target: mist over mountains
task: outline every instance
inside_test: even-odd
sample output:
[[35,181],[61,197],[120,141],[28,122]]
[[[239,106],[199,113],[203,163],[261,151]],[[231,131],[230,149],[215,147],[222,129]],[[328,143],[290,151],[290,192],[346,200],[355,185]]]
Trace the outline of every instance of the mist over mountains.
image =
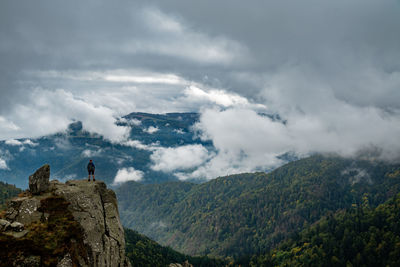
[[[0,31],[0,58],[5,64],[0,69],[0,140],[35,139],[64,131],[73,121],[81,121],[84,129],[92,134],[96,133],[113,143],[127,141],[132,127],[118,123],[118,119],[134,111],[158,114],[173,112],[195,112],[201,114],[196,128],[202,141],[213,142],[216,151],[207,152],[200,146],[177,150],[164,150],[154,155],[154,159],[162,160],[171,155],[196,154],[195,163],[185,162],[185,169],[197,165],[193,171],[170,170],[182,179],[214,178],[220,175],[269,169],[283,164],[281,155],[287,153],[300,157],[315,153],[335,153],[348,157],[366,154],[390,161],[399,161],[400,109],[399,101],[400,63],[398,26],[400,5],[398,1],[377,2],[372,0],[338,1],[320,3],[314,0],[282,2],[249,3],[224,1],[217,3],[209,0],[194,4],[156,0],[149,3],[70,2],[57,5],[50,1],[27,4],[23,14],[19,3],[12,1],[1,2]],[[0,154],[0,169],[7,169],[11,155],[2,150]],[[280,115],[282,122],[259,115],[263,113]],[[155,169],[161,170],[167,168],[161,162]],[[141,173],[130,170],[138,178]],[[149,133],[156,129],[148,128]]]
[[[186,253],[227,257],[228,262],[244,257],[238,264],[246,265],[367,266],[390,265],[400,261],[399,201],[400,157],[400,0],[351,0],[322,1],[318,0],[257,1],[219,0],[186,1],[170,0],[130,1],[29,1],[2,0],[0,4],[0,153],[0,206],[12,195],[27,187],[27,177],[46,162],[52,166],[52,180],[87,179],[86,165],[91,158],[96,166],[96,178],[117,191],[125,225]],[[151,266],[166,259],[158,251],[175,254],[174,259],[189,259],[132,232],[132,245],[129,254],[131,259],[142,259]],[[145,254],[150,249],[160,257]]]
[[[129,126],[131,130],[128,141],[118,143],[112,142],[99,135],[83,130],[81,121],[70,124],[68,129],[64,132],[35,139],[27,139],[0,141],[0,148],[6,165],[0,168],[0,179],[26,189],[26,179],[35,167],[44,163],[50,163],[53,169],[52,179],[59,179],[63,181],[70,179],[84,179],[87,175],[86,166],[90,158],[94,160],[96,167],[96,176],[109,184],[117,184],[132,180],[147,183],[152,183],[178,179],[173,171],[178,170],[183,173],[202,163],[202,155],[208,155],[208,151],[214,151],[212,143],[196,138],[191,128],[200,116],[194,113],[174,113],[162,115],[139,113],[133,113],[119,119],[118,124],[124,126]],[[168,160],[175,161],[173,165],[169,164]],[[196,156],[197,152],[201,154],[197,160]]]

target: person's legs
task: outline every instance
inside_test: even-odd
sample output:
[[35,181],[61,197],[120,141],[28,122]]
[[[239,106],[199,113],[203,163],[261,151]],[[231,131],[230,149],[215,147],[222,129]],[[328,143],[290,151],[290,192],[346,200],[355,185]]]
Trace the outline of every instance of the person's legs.
[[93,179],[94,181],[94,172],[90,170],[88,172],[88,181],[90,181],[90,176],[92,173]]
[[95,181],[95,177],[94,172],[92,173],[93,181]]

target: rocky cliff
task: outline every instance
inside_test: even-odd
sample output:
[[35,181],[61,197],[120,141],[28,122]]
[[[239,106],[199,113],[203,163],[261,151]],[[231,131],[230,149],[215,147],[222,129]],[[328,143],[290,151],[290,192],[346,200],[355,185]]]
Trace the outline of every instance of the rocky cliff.
[[7,209],[0,214],[0,266],[107,266],[130,266],[129,262],[125,255],[125,248],[124,231],[120,221],[115,193],[106,187],[105,183],[98,181],[94,182],[82,181],[69,181],[64,184],[56,180],[49,181],[50,167],[45,165],[29,178],[31,189],[9,202]]

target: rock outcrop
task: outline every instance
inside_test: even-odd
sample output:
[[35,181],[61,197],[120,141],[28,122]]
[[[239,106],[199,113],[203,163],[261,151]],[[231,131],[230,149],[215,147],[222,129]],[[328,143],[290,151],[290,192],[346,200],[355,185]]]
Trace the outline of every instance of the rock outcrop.
[[[69,181],[64,184],[56,180],[49,182],[49,187],[43,186],[41,182],[34,184],[39,185],[33,192],[30,183],[30,192],[26,192],[25,195],[11,200],[5,212],[1,215],[0,224],[0,262],[5,262],[10,266],[62,266],[66,267],[79,266],[130,266],[129,260],[125,256],[125,246],[124,231],[120,221],[115,193],[106,187],[105,182]],[[46,177],[47,167],[44,166],[31,176],[40,177]],[[44,179],[32,179],[38,181]]]
[[192,263],[191,265],[187,260],[182,264],[178,263],[172,263],[168,266],[171,267],[193,267]]
[[32,194],[36,195],[41,193],[47,191],[50,185],[49,181],[50,175],[50,166],[47,164],[37,170],[33,175],[29,176],[29,189]]

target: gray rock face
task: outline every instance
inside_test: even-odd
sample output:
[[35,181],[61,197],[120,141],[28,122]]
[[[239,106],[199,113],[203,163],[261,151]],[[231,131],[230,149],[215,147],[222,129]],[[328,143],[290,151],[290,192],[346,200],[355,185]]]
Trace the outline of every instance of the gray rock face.
[[13,199],[9,202],[8,207],[6,214],[6,219],[19,222],[23,224],[29,224],[36,221],[40,220],[43,214],[37,211],[40,206],[40,199],[44,197],[40,196],[34,198],[30,197],[18,197]]
[[83,228],[85,233],[85,237],[84,241],[87,245],[89,253],[89,258],[90,266],[128,266],[129,262],[125,255],[125,246],[124,231],[120,221],[115,193],[107,188],[104,182],[70,181],[64,184],[52,180],[51,185],[54,189],[54,195],[62,196],[71,203],[70,208],[76,221],[80,223]]
[[[83,243],[87,252],[85,257],[79,259],[79,266],[124,267],[130,266],[129,260],[125,255],[125,245],[124,230],[121,223],[118,211],[117,200],[114,192],[106,187],[105,183],[100,181],[93,182],[83,181],[69,181],[65,184],[55,180],[43,187],[43,182],[35,183],[34,191],[30,192],[43,192],[39,195],[35,195],[16,198],[10,201],[4,217],[5,220],[0,220],[0,227],[3,233],[10,235],[16,238],[21,238],[29,232],[29,225],[36,222],[45,221],[49,218],[49,214],[45,213],[41,205],[50,199],[57,197],[62,197],[68,203],[68,210],[72,215],[74,220],[79,223],[83,230]],[[48,179],[49,168],[44,166],[29,178],[34,176],[32,180],[39,181],[40,177]],[[72,262],[71,255],[67,254],[61,259],[59,259],[57,266],[64,267],[73,266]],[[35,260],[36,255],[31,255]]]
[[50,172],[50,166],[47,164],[37,170],[33,175],[29,176],[29,189],[31,193],[35,195],[47,191],[49,187],[50,183],[49,184]]

